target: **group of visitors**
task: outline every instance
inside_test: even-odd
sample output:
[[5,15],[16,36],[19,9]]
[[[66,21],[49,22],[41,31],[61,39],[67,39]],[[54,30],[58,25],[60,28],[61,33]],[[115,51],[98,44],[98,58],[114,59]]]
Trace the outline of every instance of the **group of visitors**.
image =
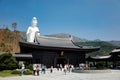
[[33,64],[33,75],[35,75],[39,76],[40,70],[41,72],[41,73],[45,74],[46,72],[46,66],[44,64],[40,65],[37,64]]
[[88,64],[81,63],[80,65],[79,63],[79,69],[84,70],[88,70],[89,68]]
[[[46,69],[47,69],[45,65],[43,64],[39,65],[37,64],[33,64],[33,75],[35,75],[39,76],[39,73],[43,74],[41,73],[45,74],[46,73]],[[64,71],[65,75],[67,71],[68,72],[71,72],[74,68],[74,66],[70,64],[64,64],[66,65],[58,64],[57,65],[57,70],[60,71]],[[50,73],[53,73],[53,66],[51,66],[49,70],[50,70]]]
[[71,65],[65,64],[64,67],[64,72],[66,76],[66,72],[71,72],[74,68],[74,66],[70,64]]
[[63,71],[64,71],[65,75],[66,73],[67,72],[71,72],[74,68],[74,66],[70,64],[64,64],[66,65],[58,64],[57,65],[57,70],[60,71],[58,70]]
[[[33,75],[38,76],[39,76],[39,73],[44,74],[46,73],[46,69],[47,69],[46,65],[42,64],[33,64]],[[74,66],[70,64],[64,64],[66,65],[58,64],[57,63],[57,67],[56,67],[58,71],[63,71],[66,75],[66,72],[71,72],[74,68]],[[21,65],[21,75],[23,75],[25,70],[25,66],[23,62]],[[50,73],[53,73],[53,66],[51,66],[49,70],[50,70]]]

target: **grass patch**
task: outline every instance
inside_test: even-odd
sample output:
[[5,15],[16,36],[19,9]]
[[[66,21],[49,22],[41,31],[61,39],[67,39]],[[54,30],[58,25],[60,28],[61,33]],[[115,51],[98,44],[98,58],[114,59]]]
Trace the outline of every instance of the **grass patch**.
[[[19,75],[20,77],[21,73],[21,70],[2,70],[4,71],[0,71],[0,77],[4,77],[13,76],[18,76]],[[24,75],[32,75],[32,71],[30,70],[25,70]]]
[[0,77],[4,77],[11,76],[16,76],[18,74],[11,74],[13,70],[2,70],[4,71],[0,71]]

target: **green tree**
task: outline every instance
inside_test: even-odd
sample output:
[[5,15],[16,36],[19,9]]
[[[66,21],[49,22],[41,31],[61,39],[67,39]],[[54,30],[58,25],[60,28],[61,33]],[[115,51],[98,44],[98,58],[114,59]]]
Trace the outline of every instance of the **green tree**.
[[11,53],[5,53],[1,55],[0,56],[0,70],[12,70],[17,68],[18,64],[18,63],[14,57],[13,57]]
[[14,33],[12,34],[14,34],[13,47],[13,52],[17,52],[18,48],[18,34],[16,33],[18,33],[16,29],[17,28],[17,24],[18,23],[14,22],[13,21],[12,26],[14,29]]
[[17,23],[15,21],[14,23],[13,21],[12,26],[14,28],[14,32],[15,31],[17,27]]

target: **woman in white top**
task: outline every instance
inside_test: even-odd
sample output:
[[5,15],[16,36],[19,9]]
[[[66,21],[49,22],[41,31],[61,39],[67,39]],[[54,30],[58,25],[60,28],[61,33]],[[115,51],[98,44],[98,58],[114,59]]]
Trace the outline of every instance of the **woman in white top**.
[[21,77],[24,73],[25,69],[25,65],[23,63],[21,66]]

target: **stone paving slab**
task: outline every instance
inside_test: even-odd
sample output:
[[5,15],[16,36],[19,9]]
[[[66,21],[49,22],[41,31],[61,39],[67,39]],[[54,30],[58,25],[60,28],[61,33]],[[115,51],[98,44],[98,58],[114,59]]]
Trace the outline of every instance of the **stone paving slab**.
[[47,74],[40,74],[39,76],[27,75],[20,76],[8,77],[0,77],[0,80],[120,80],[120,70],[112,70],[111,73],[68,73],[65,75],[63,71],[55,71],[52,73],[51,74],[48,70],[46,73]]

